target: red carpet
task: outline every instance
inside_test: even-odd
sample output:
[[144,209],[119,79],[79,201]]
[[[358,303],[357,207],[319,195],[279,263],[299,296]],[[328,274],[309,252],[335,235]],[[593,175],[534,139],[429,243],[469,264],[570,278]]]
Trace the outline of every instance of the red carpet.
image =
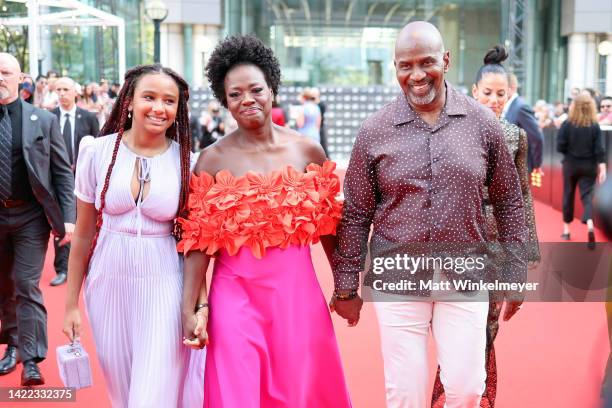
[[[509,323],[502,323],[496,345],[499,373],[498,408],[588,408],[600,406],[599,391],[609,350],[605,309],[603,303],[528,303]],[[350,329],[335,314],[333,318],[354,406],[358,408],[384,408],[384,379],[377,325],[372,305],[366,303],[359,326]],[[41,284],[49,314],[49,356],[40,366],[49,386],[61,386],[56,364],[55,348],[67,341],[61,332],[64,304],[65,286],[52,288],[47,285],[53,276],[51,251],[48,257]],[[92,359],[94,374],[94,387],[78,391],[76,403],[0,403],[0,406],[29,407],[109,407],[103,378],[95,357],[94,346],[89,328],[87,326],[82,340]],[[547,206],[536,203],[536,215],[541,242],[556,242],[561,231],[561,214]],[[317,245],[313,252],[318,273],[324,291],[328,297],[332,290],[331,274],[321,248]],[[19,384],[21,368],[21,364],[14,373],[0,378],[0,387],[13,387]],[[571,237],[586,239],[586,227],[575,221]],[[432,350],[432,374],[435,363]],[[597,237],[600,242],[603,238],[598,232]]]

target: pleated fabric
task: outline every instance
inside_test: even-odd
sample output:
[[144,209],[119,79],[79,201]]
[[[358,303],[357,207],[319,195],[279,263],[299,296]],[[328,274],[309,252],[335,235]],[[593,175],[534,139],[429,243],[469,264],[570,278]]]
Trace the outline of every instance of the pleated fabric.
[[[178,195],[180,186],[179,147],[174,141],[167,151],[152,158],[140,158],[121,143],[105,200],[104,221],[90,265],[84,291],[86,306],[96,344],[96,352],[107,384],[109,397],[113,407],[190,407],[202,405],[202,383],[204,356],[203,352],[192,352],[182,344],[181,314],[180,310],[182,291],[182,264],[176,250],[176,242],[170,234],[178,205]],[[81,143],[75,183],[75,193],[81,200],[99,205],[101,192],[116,134]],[[150,177],[150,190],[142,202],[136,203],[129,188],[135,166],[146,159]],[[195,365],[190,368],[190,360]]]

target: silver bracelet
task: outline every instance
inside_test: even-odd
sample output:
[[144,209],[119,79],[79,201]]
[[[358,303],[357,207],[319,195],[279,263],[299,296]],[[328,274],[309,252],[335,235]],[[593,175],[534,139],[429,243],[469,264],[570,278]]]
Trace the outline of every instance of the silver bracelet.
[[198,304],[195,308],[195,313],[196,313],[200,310],[204,308],[209,308],[209,304],[207,303],[201,303],[203,304]]

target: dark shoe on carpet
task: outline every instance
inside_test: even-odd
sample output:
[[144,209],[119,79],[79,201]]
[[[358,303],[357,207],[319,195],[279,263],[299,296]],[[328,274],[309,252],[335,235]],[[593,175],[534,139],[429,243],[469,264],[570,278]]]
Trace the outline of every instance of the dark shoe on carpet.
[[570,240],[570,233],[562,233],[561,235],[561,239],[568,241]]
[[56,277],[51,280],[50,285],[51,286],[57,286],[61,285],[65,283],[67,279],[67,275],[65,272],[61,272],[57,274]]
[[588,231],[588,239],[587,248],[591,250],[595,249],[596,245],[595,244],[595,236],[594,231]]
[[5,352],[4,357],[0,361],[0,375],[5,375],[10,373],[15,370],[18,362],[17,347],[15,346],[8,345]]
[[28,360],[23,362],[23,369],[21,379],[21,385],[26,386],[43,385],[45,382],[43,377],[37,365],[34,360]]

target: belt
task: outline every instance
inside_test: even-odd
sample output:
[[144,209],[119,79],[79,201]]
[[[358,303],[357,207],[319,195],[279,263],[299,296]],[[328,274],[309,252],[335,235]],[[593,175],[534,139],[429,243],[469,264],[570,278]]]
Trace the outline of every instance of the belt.
[[7,208],[15,208],[20,207],[28,203],[26,202],[28,201],[20,200],[12,200],[8,199],[10,200],[0,200],[0,207]]

